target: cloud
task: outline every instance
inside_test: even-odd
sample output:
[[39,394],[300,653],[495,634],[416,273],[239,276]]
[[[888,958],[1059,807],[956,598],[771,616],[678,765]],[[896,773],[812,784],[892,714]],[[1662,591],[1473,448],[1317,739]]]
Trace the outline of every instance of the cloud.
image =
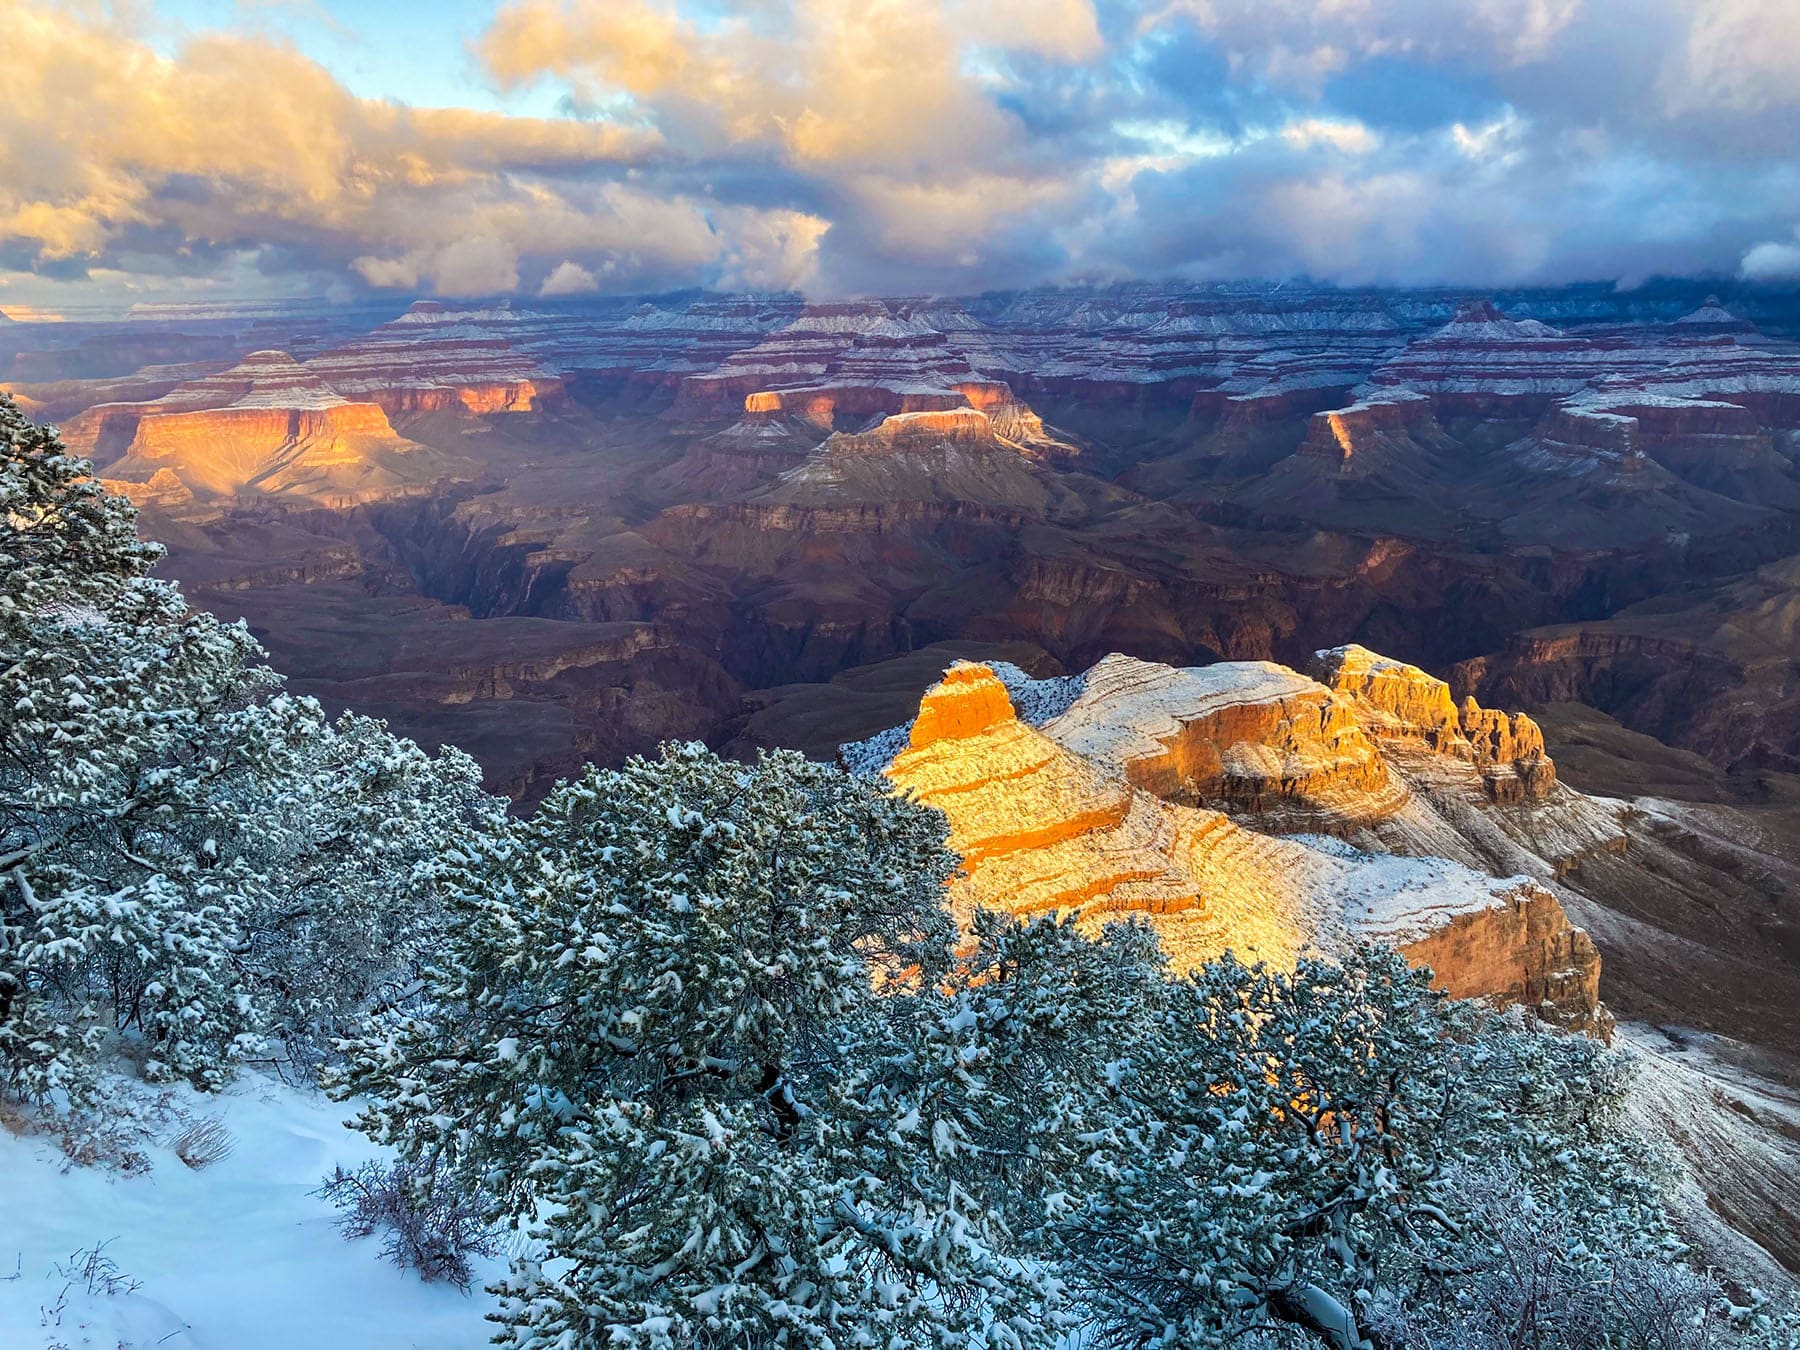
[[1145,33],[1176,22],[1190,22],[1221,44],[1237,62],[1279,83],[1317,92],[1325,78],[1361,60],[1403,58],[1428,61],[1465,60],[1497,66],[1516,65],[1544,58],[1581,11],[1583,0],[1344,0],[1332,4],[1311,0],[1174,0],[1145,12],[1138,27]]
[[[608,259],[620,284],[680,284],[728,261],[735,241],[709,218],[710,202],[683,184],[655,191],[629,181],[655,171],[667,152],[659,129],[615,121],[515,117],[468,109],[419,109],[353,96],[327,71],[291,48],[262,35],[204,34],[164,57],[121,24],[27,3],[8,16],[8,96],[0,102],[0,256],[43,272],[115,272],[125,262],[171,272],[193,271],[229,254],[275,250],[325,279],[348,276],[374,287],[465,294],[512,290],[527,259]],[[720,218],[755,230],[757,210],[741,207]]]
[[1800,108],[1800,9],[1789,0],[1711,0],[1695,9],[1683,43],[1666,60],[1658,85],[1668,111],[1676,113],[1703,108],[1722,108],[1740,112]]
[[[1743,279],[1754,282],[1787,282],[1800,281],[1800,242],[1765,241],[1757,244],[1745,252],[1738,273]],[[1796,239],[1800,239],[1800,230],[1796,230]]]
[[[975,290],[1091,276],[1310,276],[1345,282],[1532,282],[1701,270],[1771,277],[1787,267],[1800,200],[1792,131],[1800,111],[1800,6],[1776,0],[1012,0],[505,0],[467,41],[489,108],[414,108],[359,96],[295,47],[258,29],[180,34],[134,7],[12,0],[8,96],[0,102],[0,274],[61,303],[80,283],[144,293],[195,287],[568,295],[697,285],[835,293]],[[569,116],[515,116],[493,108],[560,106]]]
[[1360,122],[1353,120],[1337,120],[1318,118],[1306,118],[1287,124],[1280,133],[1283,139],[1297,148],[1305,149],[1317,146],[1328,146],[1346,154],[1357,155],[1369,153],[1379,144],[1380,137]]
[[498,294],[516,289],[519,283],[518,256],[516,250],[502,239],[492,235],[456,241],[437,250],[431,259],[429,272],[435,292],[452,296],[478,296]]
[[575,295],[596,292],[599,288],[599,281],[593,272],[571,260],[564,260],[555,267],[540,285],[538,295],[546,297]]

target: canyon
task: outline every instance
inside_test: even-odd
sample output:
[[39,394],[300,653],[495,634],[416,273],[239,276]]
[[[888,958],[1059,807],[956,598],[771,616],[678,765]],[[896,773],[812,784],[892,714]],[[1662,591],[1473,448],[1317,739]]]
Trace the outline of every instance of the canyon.
[[[787,294],[192,308],[0,327],[0,385],[132,499],[194,604],[249,624],[295,688],[477,756],[492,787],[528,807],[560,776],[686,738],[742,756],[779,745],[887,776],[945,811],[965,866],[955,903],[1153,922],[1178,965],[1230,950],[1280,963],[1367,937],[1400,945],[1450,989],[1533,1010],[1565,1026],[1655,1043],[1683,1089],[1743,1106],[1766,1147],[1800,1085],[1800,304],[1791,293],[1726,283],[1661,282],[1486,292],[1153,283],[815,303]],[[1800,1268],[1800,1231],[1703,1161],[1697,1182],[1730,1222]]]

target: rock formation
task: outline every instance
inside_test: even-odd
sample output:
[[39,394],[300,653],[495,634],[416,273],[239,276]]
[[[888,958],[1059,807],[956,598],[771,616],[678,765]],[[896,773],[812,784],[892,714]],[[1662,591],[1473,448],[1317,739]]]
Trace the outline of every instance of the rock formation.
[[1481,708],[1470,695],[1458,705],[1452,700],[1450,686],[1414,666],[1389,660],[1354,644],[1317,653],[1314,672],[1320,681],[1352,704],[1363,727],[1386,748],[1416,747],[1429,753],[1473,763],[1493,800],[1501,802],[1535,801],[1549,797],[1557,781],[1539,728],[1528,716]]
[[1512,636],[1498,653],[1460,663],[1451,672],[1457,688],[1484,698],[1534,705],[1580,702],[1606,713],[1625,726],[1702,755],[1724,770],[1800,770],[1800,558],[1794,556],[1725,583],[1627,607],[1608,619],[1525,631]]
[[411,483],[431,481],[438,460],[429,454],[409,455],[418,447],[398,436],[378,403],[350,401],[285,352],[260,350],[226,370],[180,384],[160,398],[136,404],[100,404],[85,413],[69,427],[70,445],[90,451],[105,463],[110,480],[161,484],[154,494],[161,505],[175,505],[177,485],[191,495],[222,499],[241,495],[294,496],[339,506],[405,489]]
[[[1334,799],[1362,819],[1357,784],[1369,782],[1391,812],[1405,795],[1355,724],[1349,701],[1305,678],[1266,664],[1174,671],[1114,656],[1083,679],[1044,686],[1008,671],[1042,726],[1018,718],[1008,687],[991,666],[958,663],[926,694],[902,745],[892,736],[850,757],[879,767],[900,789],[945,812],[965,868],[952,887],[953,908],[965,919],[979,905],[1018,914],[1071,913],[1089,929],[1126,916],[1142,916],[1155,927],[1173,964],[1190,967],[1231,949],[1242,957],[1290,965],[1303,951],[1341,951],[1353,940],[1385,940],[1436,971],[1441,986],[1456,995],[1526,1005],[1561,1023],[1604,1030],[1609,1022],[1598,1002],[1599,956],[1550,891],[1522,877],[1492,878],[1450,861],[1372,853],[1328,840],[1281,838],[1267,832],[1262,800],[1284,789],[1322,815]],[[1229,785],[1238,764],[1250,766],[1255,785],[1234,800],[1249,811],[1232,816],[1174,801],[1202,796],[1196,787]]]
[[1115,767],[1131,782],[1164,799],[1262,814],[1297,829],[1331,829],[1346,822],[1390,815],[1406,796],[1347,702],[1322,685],[1272,662],[1229,662],[1195,669],[1175,669],[1114,654],[1102,659],[1082,680],[1080,694],[1066,710],[1044,724],[1046,732],[1081,756]]
[[509,340],[510,330],[531,317],[508,310],[455,311],[435,302],[420,302],[398,319],[358,339],[323,352],[306,362],[308,372],[347,398],[366,399],[380,405],[390,416],[448,410],[485,414],[531,411],[560,393],[563,380]]

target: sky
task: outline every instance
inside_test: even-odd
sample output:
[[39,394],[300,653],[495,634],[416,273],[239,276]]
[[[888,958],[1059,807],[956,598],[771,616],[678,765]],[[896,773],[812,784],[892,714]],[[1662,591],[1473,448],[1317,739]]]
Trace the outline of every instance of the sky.
[[429,0],[0,0],[8,85],[0,106],[0,306],[292,296],[566,296],[703,287],[842,295],[944,293],[1134,278],[1501,286],[1706,274],[1774,285],[1800,284],[1800,4],[1786,0]]

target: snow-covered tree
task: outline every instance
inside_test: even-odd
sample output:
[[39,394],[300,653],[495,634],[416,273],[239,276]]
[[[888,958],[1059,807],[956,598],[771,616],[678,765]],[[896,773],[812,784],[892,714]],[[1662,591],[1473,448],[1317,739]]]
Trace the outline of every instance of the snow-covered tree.
[[104,491],[82,462],[0,397],[0,1084],[26,1097],[82,1096],[112,1048],[138,1058],[149,1077],[180,1074],[202,1084],[216,1082],[233,1059],[328,1033],[413,951],[420,926],[411,875],[449,821],[487,810],[472,762],[455,751],[434,759],[365,718],[329,719],[314,701],[285,695],[247,629],[188,609],[176,585],[148,576],[161,550],[137,540],[131,503]]
[[1504,1167],[1520,1182],[1514,1203],[1561,1215],[1572,1242],[1666,1265],[1677,1255],[1644,1148],[1620,1125],[1625,1060],[1586,1038],[1559,1035],[1443,998],[1392,952],[1368,948],[1339,966],[1305,959],[1292,975],[1224,960],[1175,985],[1161,1028],[1099,1093],[1109,1123],[1090,1137],[1090,1153],[1064,1186],[1079,1200],[1049,1232],[1052,1257],[1081,1298],[1095,1342],[1123,1346],[1220,1345],[1261,1329],[1347,1350],[1398,1343],[1372,1330],[1368,1314],[1379,1303],[1457,1309],[1493,1246],[1466,1189],[1470,1169]]
[[1439,1258],[1422,1265],[1423,1281],[1380,1290],[1370,1302],[1369,1327],[1390,1345],[1435,1350],[1506,1350],[1523,1345],[1550,1350],[1583,1350],[1603,1346],[1628,1346],[1651,1350],[1708,1350],[1752,1344],[1779,1345],[1746,1309],[1733,1309],[1717,1279],[1676,1260],[1645,1236],[1669,1241],[1659,1224],[1646,1234],[1610,1221],[1609,1196],[1597,1214],[1580,1208],[1592,1202],[1584,1190],[1550,1204],[1504,1152],[1495,1162],[1448,1168],[1440,1191],[1445,1210],[1456,1217],[1459,1230],[1452,1242],[1436,1244]]
[[447,960],[432,975],[425,1014],[392,1016],[353,1046],[334,1087],[373,1099],[360,1122],[370,1134],[497,1197],[498,1213],[533,1218],[550,1260],[519,1264],[497,1315],[514,1346],[830,1345],[937,1346],[1047,1344],[1055,1333],[1054,1282],[1009,1255],[1004,1226],[964,1181],[966,1139],[999,1127],[959,1085],[972,1020],[941,994],[955,940],[942,889],[953,867],[941,815],[890,796],[879,786],[783,751],[740,766],[693,744],[559,786],[531,818],[457,841],[438,875],[452,916]]

